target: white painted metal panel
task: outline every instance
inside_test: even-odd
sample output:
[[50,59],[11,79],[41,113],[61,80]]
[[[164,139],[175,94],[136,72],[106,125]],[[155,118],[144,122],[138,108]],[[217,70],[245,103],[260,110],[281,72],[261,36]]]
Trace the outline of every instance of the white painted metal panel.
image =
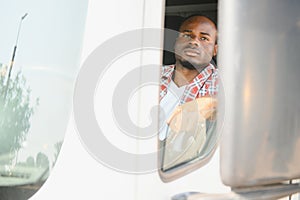
[[[48,199],[126,199],[131,200],[136,199],[135,195],[136,189],[136,176],[131,174],[121,173],[107,167],[98,162],[89,154],[87,149],[80,140],[73,118],[69,124],[64,143],[58,163],[49,179],[37,194],[32,197],[33,200]],[[127,31],[140,28],[142,27],[143,1],[137,0],[128,0],[124,1],[116,0],[101,1],[97,0],[89,0],[88,14],[87,17],[82,56],[82,64],[91,52],[95,50],[99,45],[115,36]],[[122,135],[113,121],[111,113],[111,96],[107,96],[104,100],[103,96],[96,94],[100,91],[96,90],[95,95],[95,113],[100,126],[105,129],[105,133],[112,143],[117,146],[122,143],[118,148],[137,154],[137,142],[130,139],[122,140]],[[120,68],[119,73],[114,75],[108,72],[107,75],[106,84],[112,83],[113,84],[124,74],[129,71],[131,66],[137,66],[140,62],[140,56],[128,56],[123,63],[118,62],[112,63],[112,69]],[[103,105],[107,107],[108,111],[102,111]],[[114,89],[112,85],[108,86],[104,89]],[[93,116],[86,116],[88,120]],[[106,150],[99,145],[99,149]]]

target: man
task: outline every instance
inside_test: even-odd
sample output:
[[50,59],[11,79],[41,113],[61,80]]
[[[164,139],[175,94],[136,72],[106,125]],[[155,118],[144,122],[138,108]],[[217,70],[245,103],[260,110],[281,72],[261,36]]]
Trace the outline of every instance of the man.
[[[184,20],[179,29],[179,35],[174,46],[176,63],[173,65],[163,67],[161,81],[160,104],[162,110],[160,118],[162,122],[162,119],[169,119],[168,123],[178,114],[180,109],[196,105],[197,108],[202,107],[200,98],[205,97],[212,97],[216,95],[218,91],[217,70],[210,62],[217,53],[217,28],[213,21],[205,16],[199,15],[194,15]],[[166,127],[161,124],[162,128],[160,132],[160,139],[163,140],[166,136]],[[205,106],[211,108],[216,106],[216,102],[209,101],[211,106]],[[196,104],[190,103],[185,105],[185,103],[193,101],[195,99]],[[205,118],[211,116],[211,113],[206,114]]]

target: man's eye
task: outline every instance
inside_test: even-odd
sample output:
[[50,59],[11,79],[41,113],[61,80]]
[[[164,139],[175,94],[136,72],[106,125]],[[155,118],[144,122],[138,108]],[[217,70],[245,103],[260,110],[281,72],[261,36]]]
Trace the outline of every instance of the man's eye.
[[182,37],[187,38],[191,38],[191,35],[189,34],[183,34]]
[[208,38],[204,37],[200,37],[200,40],[203,41],[208,41]]

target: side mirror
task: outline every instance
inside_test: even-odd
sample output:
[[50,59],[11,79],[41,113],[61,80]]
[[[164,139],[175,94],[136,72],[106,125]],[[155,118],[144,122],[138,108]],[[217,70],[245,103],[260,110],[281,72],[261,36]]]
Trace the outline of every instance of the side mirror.
[[159,161],[159,174],[163,181],[168,182],[187,174],[206,164],[211,158],[217,146],[218,140],[217,123],[216,119],[217,107],[217,99],[210,97],[204,97],[186,103],[177,107],[171,116],[161,127],[160,131],[166,131],[165,138],[161,136],[160,147],[162,150]]

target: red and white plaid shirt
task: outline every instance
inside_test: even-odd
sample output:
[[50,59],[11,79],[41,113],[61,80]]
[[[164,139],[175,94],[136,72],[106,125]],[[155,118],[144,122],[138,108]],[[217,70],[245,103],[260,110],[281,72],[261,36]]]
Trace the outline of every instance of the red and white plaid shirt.
[[[186,86],[183,94],[180,100],[180,104],[182,104],[193,100],[200,97],[209,96],[216,96],[218,92],[219,87],[218,82],[218,70],[211,64],[210,64],[205,68],[187,85]],[[166,95],[168,91],[169,85],[171,81],[173,73],[174,73],[175,65],[169,65],[167,66],[163,66],[162,70],[161,81],[160,96],[160,100]]]

